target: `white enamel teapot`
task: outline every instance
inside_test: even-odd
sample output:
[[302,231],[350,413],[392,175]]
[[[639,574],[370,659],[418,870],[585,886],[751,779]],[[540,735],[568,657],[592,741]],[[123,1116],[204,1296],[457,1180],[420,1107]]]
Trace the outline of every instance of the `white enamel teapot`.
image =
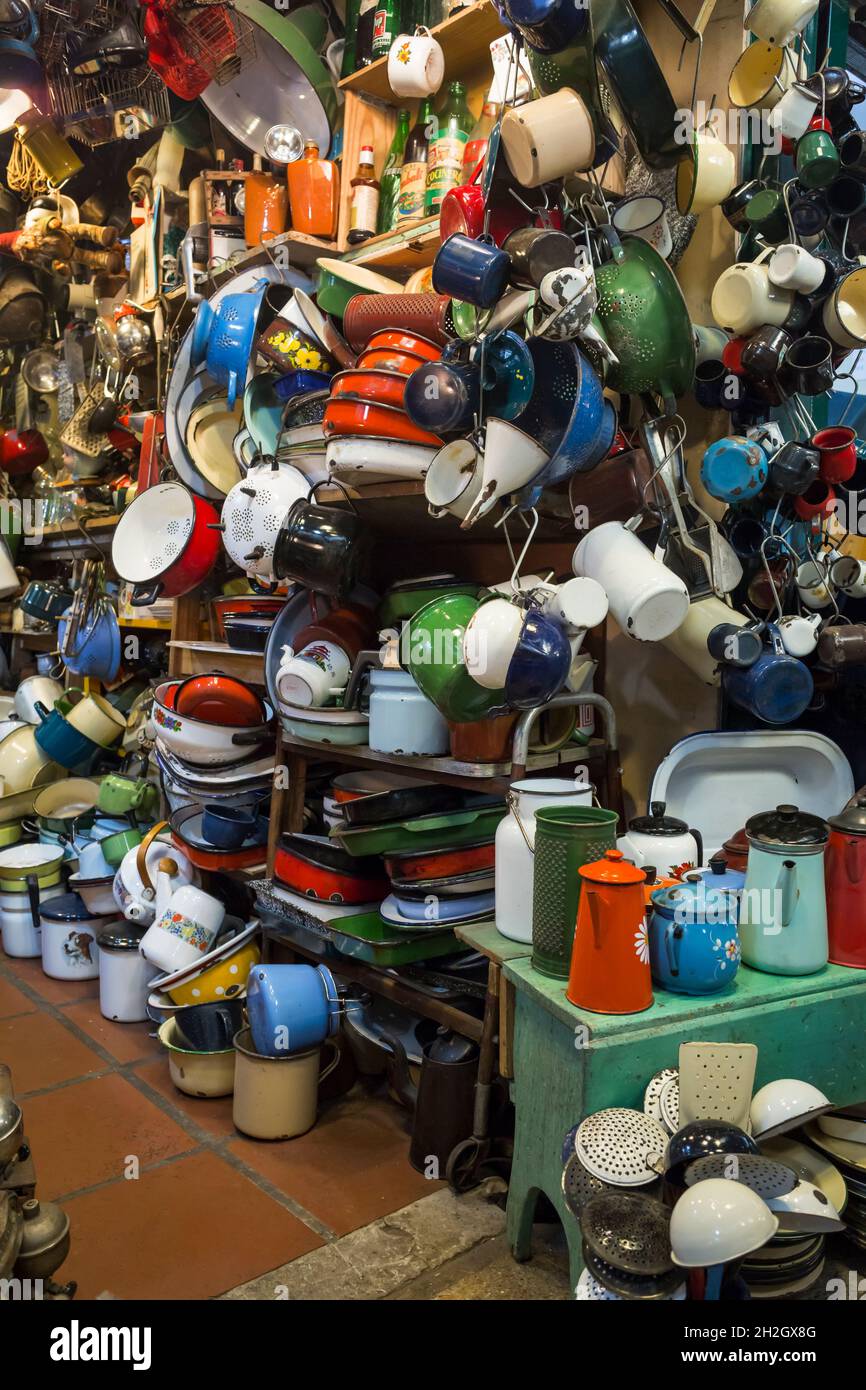
[[652,802],[649,814],[632,820],[629,824],[626,834],[617,839],[617,848],[638,867],[649,865],[656,867],[658,877],[680,877],[690,868],[700,867],[703,861],[703,845],[700,833],[688,827],[685,822],[665,814],[665,802]]

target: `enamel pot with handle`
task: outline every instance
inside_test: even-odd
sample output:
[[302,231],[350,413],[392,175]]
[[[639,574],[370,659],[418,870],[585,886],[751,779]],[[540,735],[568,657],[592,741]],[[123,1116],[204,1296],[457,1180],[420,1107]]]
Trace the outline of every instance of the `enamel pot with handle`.
[[652,894],[649,924],[649,945],[652,977],[655,983],[672,992],[692,995],[713,994],[727,988],[734,980],[740,961],[740,949],[737,926],[738,900],[736,892],[716,888],[702,875],[688,875],[684,882],[661,888]]
[[825,860],[825,873],[829,942],[829,960],[835,964],[866,970],[866,794],[860,793],[837,815],[829,818],[830,833]]
[[121,516],[112,541],[112,562],[118,575],[133,586],[132,606],[149,606],[159,597],[172,598],[182,596],[197,587],[213,568],[219,552],[219,538],[215,528],[219,522],[218,514],[210,504],[195,495],[181,483],[171,482],[156,485],[139,494]]
[[581,866],[578,870],[582,883],[566,998],[577,1007],[592,1012],[617,1015],[641,1012],[653,1003],[648,939],[645,915],[645,872],[623,858],[620,850],[607,850],[601,860]]
[[636,818],[630,822],[626,833],[617,839],[617,848],[639,867],[654,865],[661,877],[680,877],[687,869],[699,867],[703,861],[703,842],[699,831],[689,828],[684,821],[665,815],[665,802],[652,802],[649,815]]
[[750,967],[781,975],[807,975],[822,969],[828,961],[827,913],[824,878],[824,856],[830,829],[822,818],[799,810],[796,806],[786,804],[748,819],[745,830],[749,845],[747,873],[740,914],[740,931],[743,961]]

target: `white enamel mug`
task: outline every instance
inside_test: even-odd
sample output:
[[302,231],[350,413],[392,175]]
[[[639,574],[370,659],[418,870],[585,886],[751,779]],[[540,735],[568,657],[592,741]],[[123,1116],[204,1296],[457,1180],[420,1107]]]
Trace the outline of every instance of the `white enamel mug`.
[[777,624],[782,646],[789,655],[800,658],[807,656],[817,648],[818,633],[822,620],[820,613],[814,612],[808,616],[802,615],[787,615],[780,619]]
[[524,610],[505,598],[495,598],[479,605],[466,627],[463,639],[463,655],[468,673],[481,687],[498,690],[504,687],[509,665],[518,643],[526,614]]
[[716,281],[711,298],[711,311],[718,325],[738,335],[749,335],[764,325],[782,326],[790,313],[794,302],[794,291],[777,286],[770,280],[766,261],[773,253],[773,248],[767,247],[751,262],[739,262],[725,269]]
[[840,555],[832,562],[830,573],[833,586],[847,595],[858,598],[866,597],[866,562],[849,555]]
[[501,121],[501,142],[509,168],[519,184],[526,188],[534,188],[576,172],[584,172],[591,168],[595,157],[595,137],[592,117],[582,97],[570,87],[562,87],[556,92],[507,110]]
[[822,285],[826,272],[826,267],[824,263],[801,246],[793,243],[779,245],[774,251],[768,265],[768,274],[771,281],[777,286],[806,294],[816,291]]
[[441,45],[427,31],[420,31],[413,35],[400,34],[392,45],[388,57],[388,80],[394,94],[400,97],[425,98],[438,91],[443,82],[445,70],[444,55]]
[[796,141],[804,135],[820,104],[820,94],[814,92],[803,84],[795,81],[787,90],[773,109],[770,116],[770,125],[782,137]]
[[831,603],[831,589],[824,570],[812,561],[808,561],[799,565],[795,578],[796,586],[802,603],[811,610],[821,610]]
[[301,707],[320,707],[342,692],[346,685],[351,671],[351,662],[346,652],[337,644],[323,640],[309,644],[283,661],[277,676],[277,687],[280,697],[289,704]]
[[641,195],[626,199],[613,212],[612,223],[617,233],[634,235],[648,242],[666,260],[673,248],[673,241],[663,201],[654,195]]
[[595,627],[604,621],[609,610],[609,601],[605,590],[594,579],[581,575],[558,585],[545,586],[547,591],[542,602],[543,611],[555,621],[565,627],[570,634],[582,632]]
[[745,28],[750,31],[759,39],[775,45],[786,45],[806,27],[818,9],[818,0],[758,0],[745,19]]
[[460,439],[448,443],[437,452],[429,467],[424,480],[424,490],[430,514],[436,517],[442,516],[448,513],[462,520],[469,512],[481,491],[482,483],[482,471],[480,454],[470,439]]
[[737,182],[737,163],[735,153],[715,133],[712,128],[706,126],[695,131],[691,144],[690,155],[678,163],[676,178],[676,195],[677,207],[681,213],[699,214],[719,205],[730,195]]
[[578,250],[576,265],[550,271],[542,278],[539,288],[539,294],[543,302],[552,309],[559,310],[567,308],[593,289],[595,282],[594,268],[585,250]]
[[592,528],[577,546],[573,559],[574,573],[595,579],[607,592],[612,615],[625,633],[639,641],[660,641],[680,627],[688,612],[690,600],[686,586],[672,571],[655,559],[651,551],[619,522],[614,521]]
[[822,317],[823,324],[827,334],[836,345],[852,349],[863,347],[866,343],[866,267],[861,266],[843,277],[825,302]]
[[697,366],[708,360],[721,360],[723,351],[730,340],[729,334],[722,329],[714,326],[698,325],[692,324]]

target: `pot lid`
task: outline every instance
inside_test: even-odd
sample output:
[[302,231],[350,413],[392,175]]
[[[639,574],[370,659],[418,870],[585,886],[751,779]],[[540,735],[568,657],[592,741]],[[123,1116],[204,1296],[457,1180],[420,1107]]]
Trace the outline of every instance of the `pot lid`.
[[836,815],[828,818],[828,823],[832,828],[855,834],[866,834],[866,793],[860,792]]
[[466,1062],[475,1058],[478,1053],[477,1044],[461,1035],[445,1027],[441,1027],[433,1041],[425,1048],[425,1054],[430,1061],[445,1064],[454,1064]]
[[[695,873],[682,882],[656,890],[651,896],[652,907],[682,922],[697,922],[706,920],[719,923],[737,914],[737,896],[732,887],[724,883],[714,884],[711,877],[701,873]],[[736,875],[737,887],[741,887],[744,881],[742,874]]]
[[52,899],[40,906],[40,916],[50,921],[91,921],[98,915],[89,910],[78,894],[73,892]]
[[771,811],[763,812],[750,818],[746,824],[746,834],[751,844],[771,846],[777,845],[810,846],[825,843],[829,835],[828,824],[822,818],[800,810],[793,804],[781,804]]
[[620,884],[635,884],[644,882],[646,876],[642,869],[638,869],[631,861],[626,860],[622,852],[615,849],[608,849],[601,860],[581,866],[578,871],[583,878],[596,882]]
[[99,948],[129,951],[137,950],[145,932],[135,929],[130,923],[120,920],[111,924],[101,931],[97,939]]
[[650,814],[630,820],[628,830],[651,835],[671,837],[688,832],[689,828],[685,822],[677,818],[665,815],[665,803],[661,801],[651,802]]

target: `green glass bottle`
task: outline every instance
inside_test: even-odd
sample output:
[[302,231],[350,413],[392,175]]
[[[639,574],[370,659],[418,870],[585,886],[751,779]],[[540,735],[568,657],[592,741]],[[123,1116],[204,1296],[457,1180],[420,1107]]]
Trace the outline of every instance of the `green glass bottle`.
[[448,191],[461,183],[465,148],[475,122],[466,100],[466,89],[461,82],[454,81],[449,84],[445,103],[438,117],[438,129],[430,148],[425,193],[425,216],[437,215],[443,198]]
[[340,76],[342,80],[348,77],[355,71],[357,31],[358,27],[361,0],[346,0],[345,45]]
[[372,46],[373,61],[387,56],[394,41],[401,32],[401,7],[400,0],[377,0],[374,18]]
[[397,113],[397,123],[394,138],[383,171],[380,182],[380,197],[377,224],[377,234],[389,232],[393,227],[396,219],[404,152],[410,129],[410,112],[401,108]]
[[430,98],[426,98],[420,105],[417,119],[409,134],[405,147],[395,225],[399,226],[403,224],[422,220],[424,216],[426,179],[430,144],[437,131],[437,119]]

